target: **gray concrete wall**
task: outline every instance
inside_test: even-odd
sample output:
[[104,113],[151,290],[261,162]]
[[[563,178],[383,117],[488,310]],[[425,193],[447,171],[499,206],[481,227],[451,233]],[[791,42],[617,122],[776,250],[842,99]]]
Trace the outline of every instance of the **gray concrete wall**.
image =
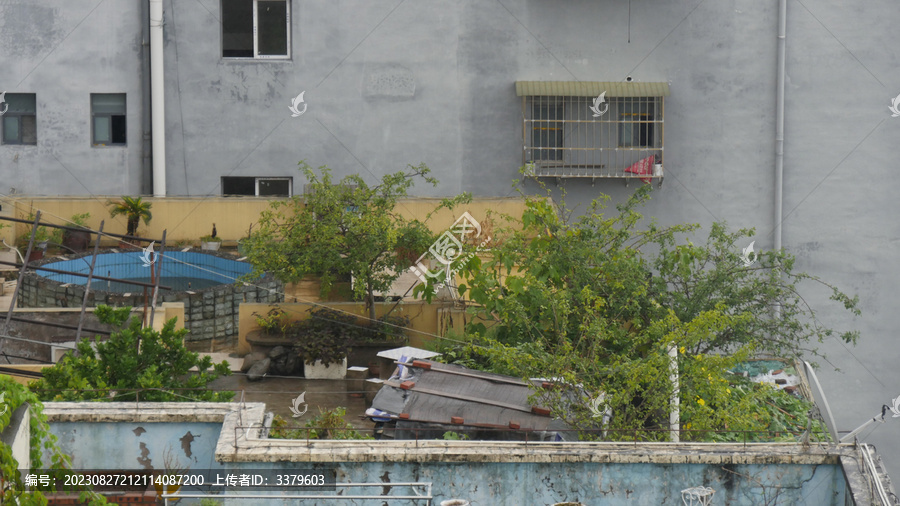
[[[331,165],[338,176],[357,172],[371,181],[408,163],[426,162],[443,183],[435,189],[419,186],[414,193],[447,195],[466,190],[482,195],[507,195],[521,161],[521,108],[513,88],[516,80],[607,80],[668,81],[673,94],[666,99],[666,180],[645,211],[663,223],[728,221],[733,227],[757,227],[756,250],[773,245],[776,0],[649,0],[638,2],[615,0],[457,0],[338,2],[327,0],[292,0],[292,60],[256,62],[221,59],[218,0],[166,1],[165,33],[168,193],[200,195],[220,193],[220,176],[295,176],[295,190],[303,187],[294,169],[298,160]],[[900,393],[894,329],[900,326],[900,314],[890,308],[899,295],[894,280],[900,273],[893,256],[900,205],[890,191],[900,118],[891,118],[887,105],[900,91],[896,3],[886,0],[849,4],[788,0],[784,220],[784,246],[799,257],[798,267],[861,296],[864,317],[855,321],[827,305],[828,290],[812,285],[807,297],[825,324],[860,329],[863,341],[854,349],[832,340],[823,344],[842,374],[825,367],[822,376],[841,430],[852,430]],[[38,147],[0,146],[0,181],[28,193],[134,193],[139,187],[138,117],[129,113],[128,148],[90,148],[88,133],[88,94],[93,91],[125,91],[131,112],[139,108],[140,16],[136,2],[20,0],[0,6],[0,89],[38,93]],[[582,203],[606,192],[619,202],[636,188],[616,180],[563,182],[570,203]],[[863,437],[878,446],[895,475],[900,469],[900,439],[896,422]],[[304,90],[308,111],[291,119],[290,100]]]
[[[141,16],[138,2],[98,2],[94,0],[42,0],[5,2],[0,7],[0,91],[36,94],[37,145],[0,145],[0,191],[4,194],[14,192],[41,195],[79,195],[134,194],[141,191]],[[91,93],[126,93],[127,146],[92,147],[91,142]]]

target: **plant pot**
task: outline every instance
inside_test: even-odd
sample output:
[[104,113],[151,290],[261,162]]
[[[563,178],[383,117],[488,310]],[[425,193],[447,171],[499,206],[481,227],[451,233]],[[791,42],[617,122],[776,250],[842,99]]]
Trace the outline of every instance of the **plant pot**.
[[318,360],[313,363],[307,362],[304,363],[304,377],[307,379],[342,379],[346,377],[347,367],[347,359],[345,358],[339,363],[333,363],[327,366],[323,366],[319,360]]
[[75,230],[64,230],[62,238],[62,245],[68,250],[72,252],[82,252],[87,250],[90,244],[91,236],[90,232],[83,230],[73,231]]
[[28,257],[27,260],[28,263],[39,260],[43,259],[44,255],[44,250],[40,249],[35,249],[33,248]]
[[210,251],[218,251],[221,245],[221,241],[213,241],[207,242],[203,241],[205,242],[201,242],[201,250]]

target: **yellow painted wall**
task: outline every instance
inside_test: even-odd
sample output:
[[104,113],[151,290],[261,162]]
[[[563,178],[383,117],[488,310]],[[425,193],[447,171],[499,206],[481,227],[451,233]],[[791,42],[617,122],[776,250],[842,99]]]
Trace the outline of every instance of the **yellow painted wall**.
[[[219,236],[225,241],[225,246],[234,246],[237,240],[247,235],[250,224],[257,222],[262,211],[266,210],[274,199],[259,197],[168,197],[162,198],[142,197],[151,204],[152,219],[149,225],[140,224],[138,231],[141,236],[160,239],[165,228],[168,243],[197,243],[200,237],[210,234],[214,222]],[[27,218],[30,213],[41,209],[43,221],[63,225],[75,214],[91,213],[86,225],[96,230],[104,219],[106,232],[122,234],[126,232],[125,216],[110,217],[108,202],[119,197],[45,197],[11,196],[3,199],[0,216]],[[479,222],[485,222],[488,210],[520,217],[525,203],[520,197],[509,198],[484,198],[459,206],[452,210],[442,209],[428,220],[429,227],[437,233],[445,230],[466,210]],[[409,198],[397,203],[401,215],[423,219],[441,203],[439,198]],[[16,237],[29,231],[30,225],[2,222],[12,226],[0,230],[0,237],[12,244]],[[109,240],[103,244],[116,242]]]

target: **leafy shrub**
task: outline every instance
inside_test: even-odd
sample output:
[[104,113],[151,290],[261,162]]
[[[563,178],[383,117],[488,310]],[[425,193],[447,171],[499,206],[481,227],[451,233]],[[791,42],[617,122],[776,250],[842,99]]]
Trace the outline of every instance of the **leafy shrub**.
[[346,407],[337,407],[331,410],[320,410],[320,414],[308,420],[302,428],[288,428],[286,420],[278,415],[274,417],[269,437],[279,439],[331,439],[335,440],[362,439],[373,439],[372,435],[364,434],[343,419],[346,414]]

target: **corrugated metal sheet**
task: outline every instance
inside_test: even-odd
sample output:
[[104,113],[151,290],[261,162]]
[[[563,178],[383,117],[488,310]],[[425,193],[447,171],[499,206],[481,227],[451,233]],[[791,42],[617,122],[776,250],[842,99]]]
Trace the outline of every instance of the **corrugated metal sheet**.
[[595,97],[606,91],[606,97],[662,97],[670,95],[669,85],[665,82],[597,82],[575,81],[516,81],[516,96]]
[[[371,407],[396,414],[405,413],[409,415],[410,420],[451,424],[451,417],[461,417],[466,425],[493,425],[506,427],[512,422],[519,424],[523,429],[546,430],[553,421],[550,417],[537,415],[531,412],[532,406],[528,399],[533,392],[527,384],[515,378],[467,369],[459,366],[423,361],[431,364],[431,369],[412,368],[408,378],[387,382],[374,399]],[[408,391],[390,385],[398,385],[402,381],[408,381],[415,384]]]

